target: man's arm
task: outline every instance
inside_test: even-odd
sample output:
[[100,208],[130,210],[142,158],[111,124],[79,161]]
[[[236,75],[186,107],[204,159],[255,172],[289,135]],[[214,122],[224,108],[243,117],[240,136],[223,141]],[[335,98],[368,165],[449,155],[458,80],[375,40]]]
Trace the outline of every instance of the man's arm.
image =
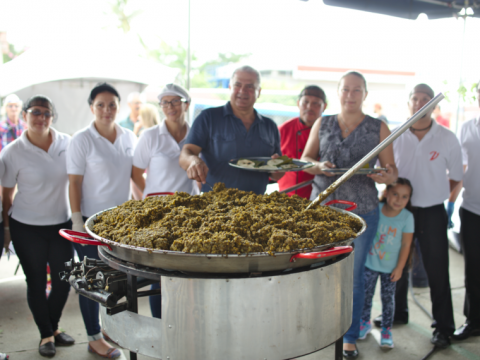
[[199,156],[202,148],[196,145],[192,144],[185,144],[181,152],[179,160],[179,165],[187,172],[187,176],[191,179],[205,184],[207,175],[209,170],[207,166],[203,160]]

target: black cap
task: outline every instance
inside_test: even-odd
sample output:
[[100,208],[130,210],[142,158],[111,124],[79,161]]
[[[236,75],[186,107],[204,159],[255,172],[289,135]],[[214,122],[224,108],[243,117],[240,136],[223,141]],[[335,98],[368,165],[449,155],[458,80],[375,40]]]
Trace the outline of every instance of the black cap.
[[304,96],[314,96],[319,98],[323,100],[323,102],[326,102],[326,95],[324,91],[319,86],[313,85],[308,85],[302,90],[299,96],[299,99]]
[[115,88],[111,85],[105,82],[101,83],[97,83],[93,89],[91,91],[90,95],[88,99],[88,104],[91,105],[93,104],[95,97],[99,94],[103,92],[107,92],[112,94],[117,97],[119,101],[121,100],[119,94]]
[[429,86],[425,84],[419,84],[415,86],[410,93],[409,97],[411,97],[414,93],[419,92],[427,94],[430,98],[434,98],[434,93],[433,89]]

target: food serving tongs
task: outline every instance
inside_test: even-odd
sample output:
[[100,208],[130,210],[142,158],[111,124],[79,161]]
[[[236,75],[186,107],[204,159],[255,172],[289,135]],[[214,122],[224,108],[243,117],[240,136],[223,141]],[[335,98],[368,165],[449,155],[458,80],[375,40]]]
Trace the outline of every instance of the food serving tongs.
[[309,204],[306,209],[308,209],[318,201],[322,202],[338,188],[343,184],[360,169],[394,141],[396,139],[420,119],[429,111],[434,108],[440,101],[444,99],[444,94],[439,93],[402,125],[393,132],[383,141],[378,145],[369,153],[344,174],[340,178],[330,185],[327,189],[320,193],[318,197]]

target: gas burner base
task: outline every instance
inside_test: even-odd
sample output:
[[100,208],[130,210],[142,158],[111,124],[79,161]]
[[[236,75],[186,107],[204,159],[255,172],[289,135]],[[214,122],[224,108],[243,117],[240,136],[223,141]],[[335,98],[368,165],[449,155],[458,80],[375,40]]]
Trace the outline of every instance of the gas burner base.
[[113,314],[110,309],[101,309],[102,322],[109,336],[117,343],[131,352],[131,359],[136,359],[136,353],[159,359],[178,360],[191,359],[227,359],[242,360],[259,359],[282,360],[300,357],[320,350],[335,343],[335,359],[342,359],[342,338],[351,323],[353,276],[353,253],[338,259],[333,263],[301,271],[293,271],[271,276],[245,277],[216,278],[192,277],[188,274],[144,267],[118,260],[100,250],[101,259],[113,268],[126,273],[129,289],[136,289],[136,277],[140,276],[161,281],[162,311],[162,320],[137,314],[137,298],[134,290],[127,294],[128,310]]

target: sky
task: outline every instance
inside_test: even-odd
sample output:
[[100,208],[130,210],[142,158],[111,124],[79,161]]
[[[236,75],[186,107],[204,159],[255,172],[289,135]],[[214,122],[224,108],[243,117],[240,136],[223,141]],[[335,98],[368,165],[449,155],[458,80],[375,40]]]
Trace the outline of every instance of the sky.
[[[251,60],[259,67],[291,68],[297,65],[305,65],[412,71],[417,72],[417,79],[428,82],[437,88],[457,86],[461,74],[469,85],[480,78],[479,54],[480,18],[471,18],[467,20],[463,62],[461,67],[463,19],[453,19],[428,20],[423,16],[416,20],[408,20],[327,6],[320,0],[191,0],[191,47],[201,62],[212,59],[220,52],[252,53]],[[141,10],[140,14],[131,22],[132,28],[127,37],[116,28],[117,18],[111,14],[109,0],[0,0],[0,31],[7,30],[9,41],[18,47],[46,46],[55,47],[80,39],[95,48],[104,44],[106,49],[111,42],[136,54],[143,51],[138,40],[139,35],[150,47],[155,48],[162,39],[171,45],[179,42],[186,47],[188,35],[188,0],[130,0],[127,12]],[[95,49],[91,56],[101,56]]]

